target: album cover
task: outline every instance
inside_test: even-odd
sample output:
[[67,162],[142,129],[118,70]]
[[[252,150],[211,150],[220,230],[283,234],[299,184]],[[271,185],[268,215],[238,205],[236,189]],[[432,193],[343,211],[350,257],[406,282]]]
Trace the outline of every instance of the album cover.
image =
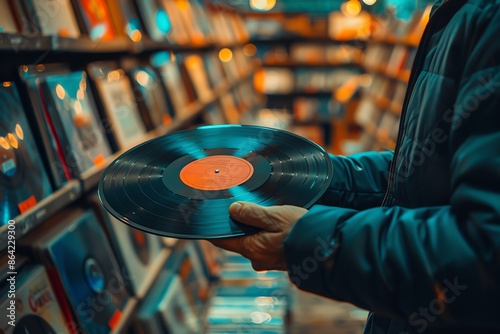
[[94,166],[101,164],[105,159],[111,155],[111,150],[105,136],[105,131],[102,127],[93,96],[88,84],[86,72],[73,72],[64,74],[49,75],[45,77],[43,86],[45,104],[52,116],[53,122],[60,126],[56,126],[60,137],[65,137],[61,141],[68,165],[73,175],[77,176]]
[[135,97],[139,107],[143,110],[144,119],[147,120],[147,127],[149,131],[160,126],[167,126],[171,124],[173,120],[172,118],[170,102],[167,98],[167,92],[164,87],[161,80],[155,71],[150,66],[136,65],[135,64],[126,69],[128,73],[134,88]]
[[71,310],[83,332],[88,333],[108,333],[116,328],[122,320],[122,314],[129,297],[124,285],[125,274],[118,265],[110,247],[94,213],[90,210],[69,209],[60,213],[47,222],[43,229],[27,236],[21,243],[20,248],[28,248],[46,265],[53,289],[61,292],[59,300],[60,305],[67,305]]
[[144,32],[143,26],[137,13],[134,5],[133,0],[108,0],[107,2],[115,28],[117,34],[121,36],[126,35],[134,42],[140,42],[145,35],[145,30]]
[[113,39],[117,36],[108,6],[105,0],[74,0],[80,11],[81,16],[82,16],[87,33],[92,40],[99,40],[108,41]]
[[143,297],[148,280],[152,270],[156,267],[162,259],[161,255],[164,249],[161,238],[153,234],[149,234],[129,226],[119,221],[102,208],[98,201],[97,196],[94,196],[91,201],[99,216],[102,220],[117,258],[120,266],[125,272],[125,285],[131,294],[141,298]]
[[226,74],[226,76],[229,80],[233,80],[234,81],[239,79],[240,77],[238,68],[236,64],[234,54],[232,50],[231,49],[232,54],[230,58],[225,60],[223,58],[222,63],[222,65]]
[[118,69],[114,65],[106,63],[94,63],[89,65],[89,72],[93,78],[105,110],[106,117],[110,124],[115,139],[118,144],[119,148],[123,149],[136,144],[143,138],[146,133],[145,125],[141,118],[139,109],[134,99],[131,83],[122,69]]
[[223,113],[218,102],[216,102],[207,106],[206,109],[203,114],[204,119],[205,123],[214,125],[217,124],[224,124],[225,122],[224,114]]
[[207,240],[196,240],[197,248],[201,261],[204,270],[205,276],[211,278],[209,279],[215,280],[219,277],[223,264],[225,258],[221,248],[215,246]]
[[57,119],[53,119],[49,110],[46,106],[45,95],[42,88],[45,76],[56,74],[63,74],[69,72],[69,68],[61,64],[40,64],[36,65],[29,65],[21,66],[20,72],[26,84],[31,104],[43,145],[45,149],[45,154],[41,156],[47,164],[53,184],[57,189],[61,187],[68,181],[74,178],[67,162],[63,144],[59,135],[64,133],[64,131],[57,131],[56,125]]
[[188,1],[161,0],[160,1],[162,6],[166,12],[171,24],[172,30],[171,28],[170,36],[175,44],[184,45],[190,43],[190,37],[187,31],[187,29],[181,17],[182,16],[180,6],[184,10],[188,10],[190,5]]
[[201,316],[203,313],[205,305],[208,300],[208,290],[209,284],[202,267],[201,260],[195,247],[195,244],[191,242],[187,242],[184,249],[178,269],[178,274],[190,305],[197,316]]
[[70,0],[26,0],[35,18],[39,29],[43,35],[58,36],[64,37],[79,38],[81,35],[72,5]]
[[150,40],[174,42],[172,30],[174,26],[171,17],[164,7],[162,1],[163,0],[146,0],[142,1],[138,1],[137,4],[142,21]]
[[172,102],[176,115],[179,116],[179,113],[188,105],[190,101],[188,93],[185,87],[179,65],[174,55],[167,52],[160,52],[152,56],[152,63],[157,69],[164,85],[169,95],[169,97]]
[[9,0],[0,0],[0,33],[17,33],[18,31],[15,18],[9,4]]
[[245,55],[242,49],[243,48],[237,48],[233,50],[234,57],[234,61],[238,70],[239,76],[240,77],[242,77],[248,74],[252,69],[250,58]]
[[220,98],[220,102],[222,106],[224,113],[228,123],[232,124],[236,124],[240,123],[240,115],[233,98],[231,94],[230,93],[226,93]]
[[211,42],[214,36],[212,30],[211,23],[207,14],[207,10],[204,3],[199,0],[192,0],[190,3],[192,12],[199,29],[205,38],[205,42]]
[[220,85],[225,79],[221,62],[217,56],[213,52],[209,52],[202,56],[205,69],[206,67],[208,77],[210,81],[210,85],[213,90]]
[[205,36],[202,31],[199,25],[199,21],[197,19],[194,15],[193,9],[194,1],[177,1],[165,0],[165,2],[172,2],[176,5],[176,9],[180,19],[181,23],[182,23],[191,44],[196,45],[203,45],[207,41]]
[[[9,292],[7,288],[1,291],[2,298],[0,304],[1,309],[8,314],[0,320],[0,332],[7,334],[21,333],[42,334],[55,334],[70,333],[49,281],[48,277],[43,266],[39,265],[30,265],[18,271],[16,278],[15,300],[8,296]],[[13,314],[15,318],[9,318],[9,314]],[[14,310],[10,311],[8,308],[14,306]],[[14,300],[16,305],[10,303]]]
[[204,64],[201,56],[199,55],[193,54],[186,56],[185,60],[184,60],[186,67],[190,80],[193,84],[196,94],[199,100],[203,101],[207,101],[211,99],[213,95],[207,74],[205,70]]
[[201,332],[199,317],[192,310],[184,290],[179,276],[171,270],[165,268],[159,275],[157,281],[158,283],[153,286],[137,312],[135,316],[133,329],[134,327],[136,332],[151,334],[162,333],[196,334]]
[[32,207],[52,193],[52,188],[47,174],[44,167],[29,124],[25,115],[15,84],[11,82],[3,82],[0,86],[0,104],[3,109],[0,115],[0,186],[2,190],[0,194],[0,216],[4,218],[0,224],[6,224],[8,220],[12,219]]

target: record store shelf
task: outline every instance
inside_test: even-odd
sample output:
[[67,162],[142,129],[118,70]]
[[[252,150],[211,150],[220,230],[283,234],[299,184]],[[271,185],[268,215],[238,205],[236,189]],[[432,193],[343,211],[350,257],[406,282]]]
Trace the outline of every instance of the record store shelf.
[[[161,127],[148,133],[144,138],[137,142],[134,146],[157,137],[181,130],[186,127],[189,123],[203,112],[206,106],[210,105],[221,97],[226,93],[243,81],[251,79],[253,76],[253,70],[237,80],[233,80],[232,82],[224,81],[213,91],[211,97],[205,101],[196,101],[188,105],[180,114],[182,116],[174,120],[173,123],[168,126]],[[107,159],[101,164],[90,169],[81,175],[81,188],[83,192],[87,192],[94,188],[98,183],[104,169],[113,161],[129,149],[133,147],[132,146],[124,150],[120,150]]]
[[228,43],[223,45],[215,43],[211,43],[199,45],[188,44],[184,45],[177,45],[166,42],[146,39],[136,42],[129,39],[123,38],[110,41],[100,41],[82,37],[78,39],[58,36],[27,35],[10,33],[0,33],[0,51],[4,53],[33,52],[43,52],[48,54],[53,52],[82,53],[94,53],[98,54],[109,53],[115,54],[119,53],[138,54],[145,52],[150,52],[166,50],[174,52],[186,52],[193,51],[200,52],[206,50],[214,50],[222,48],[230,48],[243,46],[250,41]]

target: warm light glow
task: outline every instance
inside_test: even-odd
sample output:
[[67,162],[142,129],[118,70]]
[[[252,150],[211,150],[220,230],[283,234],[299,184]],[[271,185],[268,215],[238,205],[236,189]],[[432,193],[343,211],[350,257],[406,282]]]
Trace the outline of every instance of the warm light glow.
[[108,81],[116,81],[120,80],[121,76],[120,72],[119,70],[115,70],[108,73]]
[[190,5],[188,1],[186,0],[178,0],[176,1],[177,7],[181,10],[188,10],[190,7]]
[[185,61],[188,68],[199,68],[199,66],[202,66],[201,62],[203,61],[197,56],[191,55],[193,56],[188,56]]
[[84,76],[80,82],[79,86],[80,90],[83,90],[81,91],[85,92],[87,87],[86,77],[84,73]]
[[263,11],[268,11],[274,8],[276,4],[276,0],[250,0],[250,5],[252,9]]
[[3,86],[6,87],[10,87],[11,86],[11,82],[10,82],[6,81],[8,82],[3,82]]
[[16,124],[15,130],[16,134],[20,140],[24,140],[24,132],[21,126],[19,125],[21,124]]
[[82,113],[83,110],[82,105],[80,101],[75,101],[74,105],[74,109],[77,115],[83,114]]
[[343,3],[341,7],[341,11],[344,15],[349,16],[356,16],[361,12],[362,8],[361,3],[357,0],[350,0],[344,3]]
[[132,32],[131,30],[130,36],[129,34],[131,40],[134,42],[140,42],[142,39],[142,35],[140,31],[138,30],[133,30]]
[[173,51],[171,51],[170,54],[170,59],[173,63],[174,62],[176,61],[176,57]]
[[7,137],[10,144],[13,148],[17,149],[18,147],[18,143],[17,139],[13,134],[9,133],[8,133]]
[[364,74],[360,75],[358,80],[360,85],[364,87],[367,87],[371,85],[373,80],[372,76],[368,74]]
[[144,71],[140,71],[136,73],[135,78],[135,79],[141,86],[146,87],[149,83],[150,78],[148,74]]
[[371,5],[375,4],[377,0],[363,0],[363,2],[367,5]]
[[29,70],[28,66],[24,65],[22,68],[24,72],[28,72]]
[[77,92],[77,99],[79,100],[83,100],[85,98],[85,94],[83,90],[79,89]]
[[255,55],[257,51],[257,49],[255,45],[251,44],[246,44],[243,49],[243,52],[246,56],[251,57]]
[[66,92],[64,88],[59,84],[56,87],[56,93],[57,97],[61,100],[65,100],[64,99],[66,95]]
[[39,64],[36,66],[37,70],[37,71],[42,72],[45,70],[45,66],[43,64]]
[[220,50],[219,55],[220,60],[224,62],[229,62],[232,58],[232,52],[231,50],[227,48],[224,48]]
[[11,147],[10,146],[8,142],[4,137],[0,137],[0,146],[6,150],[7,150]]

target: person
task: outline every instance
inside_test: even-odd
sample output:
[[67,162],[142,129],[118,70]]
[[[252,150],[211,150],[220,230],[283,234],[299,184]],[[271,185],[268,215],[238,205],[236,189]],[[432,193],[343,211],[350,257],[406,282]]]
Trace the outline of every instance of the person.
[[500,39],[500,1],[486,0],[438,0],[434,5],[416,55],[403,107],[397,144],[394,152],[365,152],[346,157],[332,156],[334,171],[330,187],[322,198],[308,210],[291,206],[262,207],[252,203],[233,203],[228,211],[235,220],[262,228],[257,234],[213,241],[215,245],[237,252],[250,259],[255,270],[287,270],[291,281],[301,289],[323,296],[350,303],[371,311],[364,333],[500,333]]

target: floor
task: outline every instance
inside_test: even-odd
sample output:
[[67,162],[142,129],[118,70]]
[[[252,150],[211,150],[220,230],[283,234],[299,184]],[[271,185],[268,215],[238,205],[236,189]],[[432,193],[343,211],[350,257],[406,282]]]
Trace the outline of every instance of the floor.
[[291,318],[291,322],[289,330],[290,334],[328,333],[337,334],[362,334],[367,315],[367,311],[361,310],[350,304],[338,302],[294,289],[293,293],[294,299],[292,303]]

